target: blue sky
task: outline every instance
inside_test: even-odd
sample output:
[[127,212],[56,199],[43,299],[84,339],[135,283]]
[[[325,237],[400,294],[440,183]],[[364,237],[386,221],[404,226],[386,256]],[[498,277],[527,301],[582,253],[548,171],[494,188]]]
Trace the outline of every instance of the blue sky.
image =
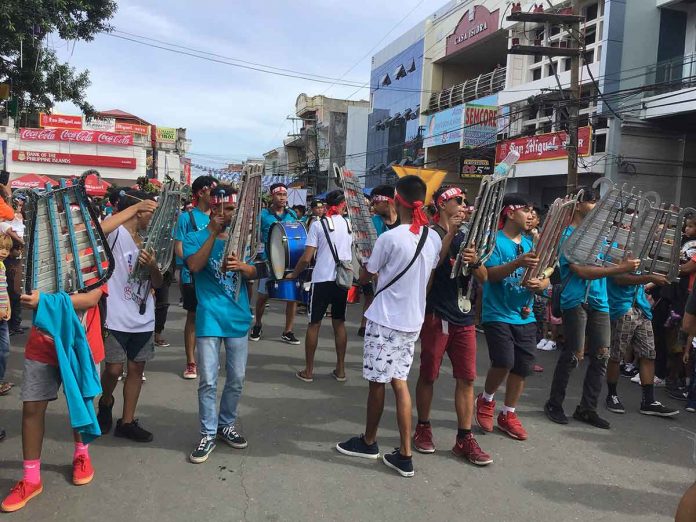
[[[99,110],[119,108],[162,126],[185,127],[193,142],[192,159],[213,166],[258,155],[281,144],[292,125],[284,118],[293,114],[296,97],[301,92],[344,98],[356,91],[354,87],[324,84],[241,69],[144,46],[105,35],[99,35],[93,42],[71,43],[48,41],[73,67],[90,70],[92,84],[88,91],[88,100]],[[119,0],[119,9],[112,22],[116,29],[212,53],[314,74],[367,83],[369,79],[371,48],[380,49],[444,4],[445,0],[370,1],[302,0],[287,2],[277,0],[257,1],[167,0]],[[56,112],[78,113],[71,105],[60,104]],[[368,98],[370,93],[364,88],[353,99]],[[360,60],[353,70],[345,73]],[[394,28],[412,10],[411,14]]]

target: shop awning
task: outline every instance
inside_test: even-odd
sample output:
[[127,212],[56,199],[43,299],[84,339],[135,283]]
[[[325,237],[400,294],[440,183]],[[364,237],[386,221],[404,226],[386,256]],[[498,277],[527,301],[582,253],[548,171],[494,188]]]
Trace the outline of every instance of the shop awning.
[[58,185],[58,183],[49,177],[44,175],[36,174],[27,174],[11,181],[10,186],[11,189],[24,189],[45,188],[46,184],[49,183],[53,185]]

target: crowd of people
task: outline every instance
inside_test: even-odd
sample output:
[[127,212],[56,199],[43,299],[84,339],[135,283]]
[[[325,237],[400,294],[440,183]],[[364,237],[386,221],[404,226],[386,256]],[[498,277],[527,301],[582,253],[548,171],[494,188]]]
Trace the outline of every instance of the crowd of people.
[[[639,413],[669,418],[679,412],[657,401],[654,388],[666,383],[670,397],[687,402],[686,411],[696,412],[696,381],[693,377],[693,335],[696,331],[696,296],[690,292],[696,273],[696,251],[688,242],[696,236],[696,217],[686,221],[680,283],[669,284],[663,276],[638,273],[639,261],[630,258],[609,267],[576,265],[561,254],[556,275],[522,281],[526,270],[541,263],[534,246],[543,213],[523,194],[507,194],[503,200],[493,254],[481,261],[476,250],[465,243],[471,209],[461,188],[446,185],[435,192],[430,207],[425,207],[426,184],[414,175],[371,190],[370,202],[377,238],[367,264],[353,274],[353,234],[343,191],[334,191],[304,207],[287,208],[287,186],[278,183],[269,187],[269,204],[258,217],[260,250],[256,256],[225,252],[225,241],[236,211],[238,190],[203,175],[192,182],[193,199],[172,229],[185,317],[184,341],[186,358],[183,378],[198,379],[199,439],[188,456],[191,463],[206,462],[219,441],[239,450],[249,444],[237,426],[238,407],[243,391],[249,343],[261,340],[270,279],[259,269],[269,260],[265,247],[273,224],[300,220],[307,229],[304,253],[284,277],[294,280],[310,277],[311,291],[307,305],[308,325],[304,336],[305,364],[294,376],[308,385],[315,379],[314,359],[324,318],[330,318],[335,341],[336,364],[330,375],[338,382],[346,381],[346,306],[350,287],[359,287],[366,303],[358,335],[364,338],[362,376],[369,382],[364,433],[336,443],[336,451],[351,457],[378,459],[403,477],[414,476],[413,451],[432,454],[436,447],[431,424],[431,407],[445,352],[451,361],[455,382],[454,407],[457,423],[451,452],[476,466],[490,465],[494,458],[480,446],[474,434],[474,423],[485,433],[498,429],[519,442],[529,437],[517,410],[527,378],[536,368],[536,351],[552,344],[559,354],[544,412],[552,422],[568,424],[564,406],[570,374],[586,360],[582,397],[571,417],[596,428],[611,428],[599,411],[600,394],[607,381],[606,409],[614,414],[626,412],[618,392],[619,375],[633,376],[643,389]],[[158,204],[150,194],[130,190],[114,198],[113,211],[101,224],[116,264],[108,285],[68,298],[83,324],[94,373],[102,362],[94,430],[74,430],[73,483],[88,484],[95,476],[88,449],[96,436],[110,433],[146,444],[155,437],[138,422],[136,414],[146,363],[153,358],[156,346],[167,346],[163,333],[171,278],[161,272],[152,254],[142,249],[143,235]],[[21,388],[23,476],[0,505],[4,511],[16,511],[42,492],[41,453],[46,409],[63,383],[70,410],[71,394],[58,360],[54,340],[36,325],[30,330],[24,351],[24,371]],[[22,231],[9,192],[0,203],[0,255],[0,293],[0,395],[12,387],[3,381],[11,333],[20,333],[20,305],[40,313],[46,298],[35,292],[24,294],[16,285],[8,261],[21,255]],[[380,455],[377,433],[384,408],[387,383],[394,390],[400,445],[395,451]],[[586,187],[560,246],[590,213],[599,196]],[[484,333],[490,362],[483,387],[476,393],[477,329]],[[296,330],[297,302],[287,302],[281,341],[299,346]],[[420,356],[416,388],[416,425],[412,425],[412,401],[407,383],[419,338]],[[144,292],[130,277],[136,261],[148,268],[151,291]],[[221,345],[225,350],[225,382],[218,405],[217,389]],[[114,427],[115,389],[123,378],[122,409]],[[551,313],[551,288],[560,296],[560,318]],[[458,260],[468,265],[467,275],[451,270]],[[497,408],[496,395],[502,385],[505,391]],[[463,294],[471,296],[470,307],[463,302]],[[257,299],[251,306],[255,280]]]

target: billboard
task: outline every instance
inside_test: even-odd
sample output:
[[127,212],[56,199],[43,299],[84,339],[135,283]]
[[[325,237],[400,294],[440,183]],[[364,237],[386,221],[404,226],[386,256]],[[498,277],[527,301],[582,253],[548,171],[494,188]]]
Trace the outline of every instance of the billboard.
[[460,142],[462,137],[462,124],[463,106],[459,105],[427,116],[426,125],[423,144],[425,148]]

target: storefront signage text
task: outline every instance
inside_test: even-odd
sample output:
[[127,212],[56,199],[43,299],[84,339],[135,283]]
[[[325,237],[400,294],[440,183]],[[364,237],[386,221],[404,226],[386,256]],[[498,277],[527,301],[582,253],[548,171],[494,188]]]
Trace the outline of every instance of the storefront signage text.
[[19,134],[21,140],[34,141],[58,141],[91,144],[122,146],[133,146],[133,135],[118,134],[107,132],[85,130],[53,129],[43,129],[21,128]]
[[484,6],[479,5],[470,7],[461,19],[452,34],[447,37],[446,46],[446,55],[456,52],[483,39],[489,35],[497,31],[499,27],[499,9],[491,12]]
[[136,169],[136,159],[119,157],[76,154],[53,153],[49,152],[13,150],[12,155],[13,161],[63,165],[72,165],[106,167],[125,169]]
[[[499,143],[496,149],[496,163],[500,163],[511,150],[517,151],[520,155],[519,163],[525,162],[562,159],[567,158],[567,148],[568,136],[565,131],[538,135],[515,139]],[[589,156],[591,153],[591,128],[587,126],[580,128],[578,133],[579,139],[578,156]]]

